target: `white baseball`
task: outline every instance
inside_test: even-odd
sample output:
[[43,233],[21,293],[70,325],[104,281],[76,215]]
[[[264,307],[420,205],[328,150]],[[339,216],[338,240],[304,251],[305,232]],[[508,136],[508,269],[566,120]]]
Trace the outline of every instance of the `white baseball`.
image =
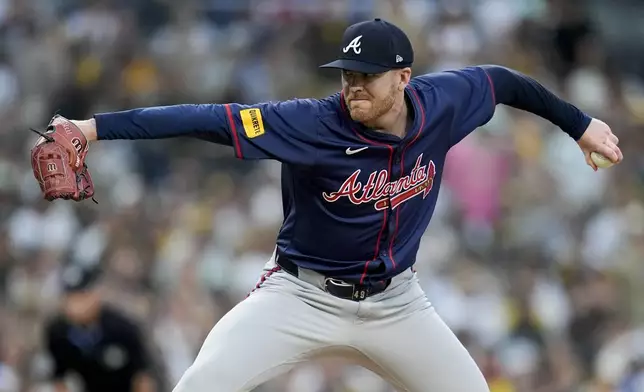
[[613,162],[607,158],[600,154],[596,152],[592,152],[590,155],[591,160],[596,164],[598,168],[608,168],[612,166],[613,166]]

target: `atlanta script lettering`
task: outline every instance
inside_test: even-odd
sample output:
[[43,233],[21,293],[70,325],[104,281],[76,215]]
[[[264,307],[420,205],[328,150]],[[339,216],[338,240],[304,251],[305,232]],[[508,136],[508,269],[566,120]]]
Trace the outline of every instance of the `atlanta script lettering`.
[[375,201],[374,208],[379,211],[391,207],[392,210],[414,197],[422,194],[424,200],[432,189],[436,170],[434,162],[430,160],[429,164],[421,166],[423,153],[417,159],[415,165],[410,174],[392,182],[388,180],[387,170],[375,171],[370,174],[364,186],[358,179],[362,170],[357,170],[346,179],[340,187],[338,191],[329,193],[323,192],[322,197],[328,202],[334,202],[346,196],[352,204],[358,205]]

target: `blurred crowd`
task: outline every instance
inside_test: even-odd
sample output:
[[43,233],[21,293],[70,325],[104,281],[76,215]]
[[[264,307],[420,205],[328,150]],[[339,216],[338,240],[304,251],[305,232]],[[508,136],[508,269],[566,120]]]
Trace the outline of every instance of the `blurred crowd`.
[[[450,151],[437,209],[418,254],[417,270],[430,301],[467,346],[483,370],[494,392],[644,392],[644,104],[644,62],[637,44],[642,42],[644,6],[636,1],[501,0],[0,0],[0,392],[46,392],[49,361],[42,348],[42,323],[56,308],[60,299],[59,272],[68,263],[101,267],[107,287],[106,300],[118,305],[144,327],[155,357],[160,391],[169,391],[192,361],[210,327],[254,286],[271,252],[282,217],[278,162],[238,162],[230,148],[195,140],[117,141],[92,144],[88,160],[100,204],[42,201],[27,154],[35,139],[28,127],[42,128],[54,112],[80,120],[97,112],[176,103],[248,103],[296,97],[321,97],[339,90],[339,75],[316,67],[334,56],[344,28],[352,22],[379,16],[403,27],[416,47],[415,74],[482,63],[503,64],[532,76],[587,112],[608,122],[620,139],[625,160],[619,167],[594,172],[587,166],[575,142],[551,124],[535,116],[500,106],[491,121]],[[304,365],[258,390],[264,392],[383,392],[391,390],[369,372],[337,362]]]

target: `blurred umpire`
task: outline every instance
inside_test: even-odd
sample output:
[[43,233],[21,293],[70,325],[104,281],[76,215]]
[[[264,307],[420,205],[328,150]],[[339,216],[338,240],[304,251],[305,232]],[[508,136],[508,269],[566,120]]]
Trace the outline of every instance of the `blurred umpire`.
[[52,318],[44,327],[46,349],[53,361],[53,379],[55,392],[70,392],[66,383],[66,376],[75,372],[82,382],[82,392],[151,392],[155,390],[148,351],[138,326],[122,313],[102,301],[99,283],[99,270],[72,266],[63,272],[63,281],[64,297],[61,311]]

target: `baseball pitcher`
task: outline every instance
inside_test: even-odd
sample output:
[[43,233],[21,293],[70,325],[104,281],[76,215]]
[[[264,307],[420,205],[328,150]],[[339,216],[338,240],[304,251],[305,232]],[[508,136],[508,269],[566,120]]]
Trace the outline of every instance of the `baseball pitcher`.
[[56,115],[31,151],[34,174],[46,199],[84,200],[95,193],[85,160],[90,141],[120,139],[156,139],[188,136],[232,147],[237,159],[272,159],[282,162],[283,220],[274,251],[253,291],[214,326],[195,360],[173,391],[177,392],[248,391],[304,361],[323,356],[342,354],[381,376],[402,392],[488,392],[487,383],[468,352],[437,314],[419,284],[413,267],[420,241],[434,211],[446,154],[458,142],[491,119],[497,105],[503,104],[533,113],[552,122],[577,142],[589,166],[599,170],[590,153],[599,154],[614,164],[623,160],[617,138],[607,125],[554,95],[535,80],[507,68],[488,64],[412,77],[413,49],[403,30],[383,20],[377,19],[354,24],[345,31],[338,59],[323,67],[341,69],[341,91],[324,99],[299,99],[250,105],[234,104],[175,105],[97,114],[88,120],[72,121]]

